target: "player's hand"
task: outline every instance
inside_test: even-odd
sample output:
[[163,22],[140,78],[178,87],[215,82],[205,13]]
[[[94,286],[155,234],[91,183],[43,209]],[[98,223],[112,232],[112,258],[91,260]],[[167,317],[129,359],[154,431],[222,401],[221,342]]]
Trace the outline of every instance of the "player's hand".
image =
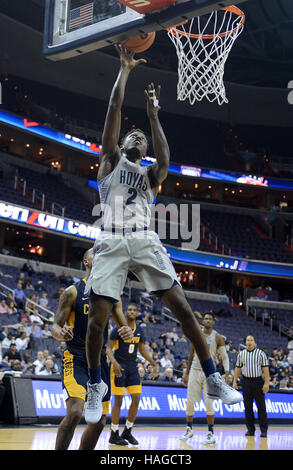
[[188,374],[184,374],[182,378],[182,382],[186,387],[188,383]]
[[121,337],[123,341],[131,341],[133,338],[133,334],[132,329],[128,326],[121,326],[123,327],[119,328],[118,332]]
[[159,367],[157,364],[153,369],[151,373],[149,374],[149,378],[153,380],[157,378],[159,375]]
[[113,363],[114,376],[115,375],[117,377],[121,377],[122,375],[122,371],[124,370],[120,365],[118,362],[117,362]]
[[155,90],[155,86],[152,82],[151,85],[150,83],[145,91],[144,89],[144,94],[146,99],[147,105],[147,114],[149,118],[156,117],[160,109],[159,102],[161,88],[160,84]]
[[73,328],[70,326],[64,325],[58,332],[58,339],[61,340],[68,341],[72,340],[74,335],[73,334]]
[[120,57],[121,67],[130,71],[134,68],[139,65],[148,62],[144,59],[134,59],[134,54],[136,53],[128,51],[124,46],[120,44],[116,44],[115,47],[117,52]]

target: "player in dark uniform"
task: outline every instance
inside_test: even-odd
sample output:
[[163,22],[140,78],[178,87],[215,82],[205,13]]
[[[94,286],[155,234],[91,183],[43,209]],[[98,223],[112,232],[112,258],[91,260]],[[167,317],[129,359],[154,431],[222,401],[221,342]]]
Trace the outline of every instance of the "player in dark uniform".
[[[133,334],[133,338],[129,340],[122,339],[116,326],[111,332],[108,343],[109,347],[114,350],[114,357],[110,358],[111,362],[111,390],[115,397],[115,401],[112,410],[111,435],[109,441],[110,444],[128,445],[128,443],[137,447],[138,442],[131,433],[132,428],[135,421],[140,400],[141,390],[141,382],[137,366],[137,355],[138,351],[147,361],[153,365],[154,369],[150,377],[152,379],[156,378],[158,374],[158,366],[154,361],[144,345],[145,340],[143,328],[136,324],[136,319],[139,313],[135,304],[129,304],[126,311],[126,317],[128,326],[132,329]],[[119,421],[120,411],[125,390],[125,387],[131,396],[131,403],[126,424],[121,436],[119,436]],[[120,442],[122,437],[124,443]]]
[[[86,398],[87,383],[89,379],[85,347],[85,342],[88,320],[89,299],[84,294],[86,283],[92,267],[93,249],[89,249],[85,254],[83,262],[86,269],[86,277],[77,283],[68,287],[61,296],[57,313],[56,313],[52,330],[52,335],[55,339],[66,341],[67,347],[63,356],[63,368],[62,373],[63,391],[66,402],[67,412],[58,429],[55,447],[56,450],[67,450],[75,430],[81,419]],[[97,424],[89,424],[81,437],[80,450],[93,450],[106,423],[105,415],[109,412],[111,394],[110,381],[110,370],[106,356],[106,350],[108,338],[108,324],[104,331],[104,343],[101,356],[101,372],[104,381],[108,386],[108,390],[103,399],[103,416]],[[113,309],[112,316],[119,329],[119,334],[126,340],[132,339],[132,331],[127,325],[120,302]],[[113,353],[109,350],[110,359]]]

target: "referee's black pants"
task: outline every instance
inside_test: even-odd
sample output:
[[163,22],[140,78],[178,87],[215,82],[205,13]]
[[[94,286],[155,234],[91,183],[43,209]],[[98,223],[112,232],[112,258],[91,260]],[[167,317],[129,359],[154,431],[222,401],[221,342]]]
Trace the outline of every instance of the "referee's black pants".
[[243,398],[244,402],[245,412],[246,425],[249,432],[254,433],[255,431],[255,418],[253,408],[253,400],[255,400],[257,406],[258,412],[258,417],[260,429],[262,433],[266,433],[268,428],[267,414],[266,409],[265,399],[265,395],[262,389],[264,382],[262,377],[252,378],[242,377]]

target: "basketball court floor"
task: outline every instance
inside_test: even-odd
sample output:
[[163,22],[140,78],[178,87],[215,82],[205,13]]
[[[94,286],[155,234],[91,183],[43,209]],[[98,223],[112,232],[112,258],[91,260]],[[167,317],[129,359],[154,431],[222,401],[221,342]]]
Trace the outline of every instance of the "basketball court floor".
[[[194,436],[186,442],[181,442],[179,438],[184,433],[184,426],[156,426],[152,427],[144,426],[136,426],[133,432],[140,444],[138,450],[149,450],[184,451],[204,451],[208,450],[237,451],[253,450],[286,451],[293,450],[293,426],[270,426],[267,439],[261,438],[259,430],[257,430],[254,437],[245,437],[246,429],[244,425],[224,425],[215,426],[216,445],[205,445],[203,444],[207,431],[206,426],[194,426]],[[41,425],[36,426],[0,426],[0,450],[35,450],[39,451],[44,450],[54,450],[55,441],[57,429],[56,425]],[[108,425],[101,436],[95,450],[126,451],[130,450],[125,447],[108,445],[110,430]],[[69,450],[78,450],[80,439],[85,426],[80,424],[77,429],[70,445]]]

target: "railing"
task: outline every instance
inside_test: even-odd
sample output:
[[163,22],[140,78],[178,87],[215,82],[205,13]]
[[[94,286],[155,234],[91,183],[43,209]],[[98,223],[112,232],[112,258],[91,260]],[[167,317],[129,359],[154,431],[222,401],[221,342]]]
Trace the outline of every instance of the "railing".
[[51,213],[55,215],[58,215],[64,217],[65,215],[65,207],[60,205],[59,203],[53,202],[52,201],[51,208]]
[[31,198],[32,196],[32,201],[34,204],[38,204],[41,208],[41,210],[44,210],[45,208],[45,194],[39,190],[35,188],[33,188]]
[[202,237],[209,245],[214,247],[215,248],[217,252],[221,251],[222,254],[226,254],[230,256],[231,256],[232,252],[231,247],[229,247],[223,243],[222,243],[220,247],[218,236],[207,227],[205,225],[201,224],[201,233]]
[[[25,310],[31,312],[29,313],[33,313],[34,309],[38,309],[40,318],[46,322],[53,323],[54,317],[54,312],[40,305],[26,297],[25,298]],[[6,291],[13,294],[14,296],[14,290],[2,283],[0,283],[0,287],[4,290],[3,294],[6,298],[7,296],[8,295],[4,292]],[[34,308],[30,308],[28,304],[33,304]]]

